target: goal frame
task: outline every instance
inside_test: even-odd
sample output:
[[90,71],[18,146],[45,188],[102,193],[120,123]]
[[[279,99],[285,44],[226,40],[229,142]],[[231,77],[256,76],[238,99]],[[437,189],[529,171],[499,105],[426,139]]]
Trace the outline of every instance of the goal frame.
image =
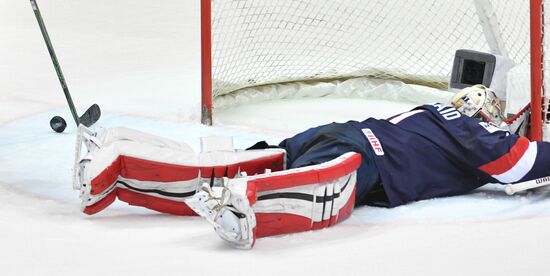
[[[543,107],[545,99],[544,72],[544,0],[530,0],[530,67],[531,99],[530,104],[531,110],[529,139],[537,141],[543,140],[543,130],[542,132],[543,120]],[[201,104],[201,123],[210,126],[213,124],[212,63],[212,0],[201,0]]]

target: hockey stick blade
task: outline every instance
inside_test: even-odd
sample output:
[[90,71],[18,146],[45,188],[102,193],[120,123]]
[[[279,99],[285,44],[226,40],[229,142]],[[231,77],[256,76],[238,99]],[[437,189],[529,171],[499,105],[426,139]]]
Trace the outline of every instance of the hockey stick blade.
[[101,115],[101,111],[98,105],[94,104],[86,110],[79,119],[80,124],[82,124],[87,127],[89,127],[98,121]]

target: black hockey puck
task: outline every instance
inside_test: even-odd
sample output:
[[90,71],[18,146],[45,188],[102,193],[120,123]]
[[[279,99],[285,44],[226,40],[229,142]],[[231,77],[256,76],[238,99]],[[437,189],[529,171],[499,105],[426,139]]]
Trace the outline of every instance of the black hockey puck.
[[50,121],[50,125],[52,129],[56,132],[60,133],[64,131],[67,125],[66,121],[61,117],[59,116],[54,116]]

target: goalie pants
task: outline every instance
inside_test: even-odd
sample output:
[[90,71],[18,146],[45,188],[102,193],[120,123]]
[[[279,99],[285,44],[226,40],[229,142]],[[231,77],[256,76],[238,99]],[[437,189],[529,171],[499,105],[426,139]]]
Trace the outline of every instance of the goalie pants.
[[361,205],[365,204],[377,206],[386,207],[390,204],[382,187],[379,173],[373,158],[374,154],[371,147],[362,131],[353,126],[351,122],[345,123],[333,123],[312,128],[296,135],[281,142],[279,146],[285,149],[287,153],[287,168],[296,168],[323,163],[338,157],[347,152],[355,152],[361,154],[361,164],[357,171],[356,196],[355,205]]

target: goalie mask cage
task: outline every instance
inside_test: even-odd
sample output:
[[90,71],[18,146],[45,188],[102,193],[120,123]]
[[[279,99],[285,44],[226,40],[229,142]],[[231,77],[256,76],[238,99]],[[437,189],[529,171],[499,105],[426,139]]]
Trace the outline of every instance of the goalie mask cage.
[[446,89],[450,78],[454,54],[457,49],[468,49],[507,56],[517,63],[530,66],[530,86],[532,111],[531,138],[539,141],[542,137],[542,127],[547,121],[546,111],[548,107],[543,85],[545,63],[543,37],[545,0],[417,0],[368,0],[201,0],[202,76],[202,123],[212,125],[213,99],[248,87],[296,81],[331,80],[365,76],[383,79],[389,79]]

